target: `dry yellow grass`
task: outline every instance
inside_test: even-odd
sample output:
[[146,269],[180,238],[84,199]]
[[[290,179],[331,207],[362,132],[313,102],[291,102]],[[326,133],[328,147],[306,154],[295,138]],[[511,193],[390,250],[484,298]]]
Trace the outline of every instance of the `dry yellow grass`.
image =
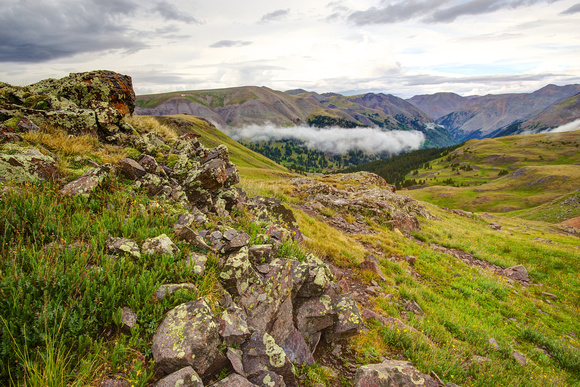
[[166,125],[160,123],[155,117],[149,116],[133,116],[125,118],[126,122],[139,131],[155,132],[161,135],[167,142],[172,142],[178,139],[178,135],[174,129]]

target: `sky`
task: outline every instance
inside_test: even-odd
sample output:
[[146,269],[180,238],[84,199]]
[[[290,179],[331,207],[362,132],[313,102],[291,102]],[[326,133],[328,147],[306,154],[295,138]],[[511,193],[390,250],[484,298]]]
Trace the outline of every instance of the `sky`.
[[15,85],[27,85],[46,78],[62,78],[70,73],[102,69],[111,70],[132,76],[135,93],[143,94],[252,85],[284,90],[300,88],[318,92],[336,92],[349,95],[371,92],[392,94],[403,98],[438,92],[452,92],[467,95],[531,92],[551,83],[559,85],[580,83],[580,0],[295,0],[291,1],[225,0],[0,0],[0,80]]

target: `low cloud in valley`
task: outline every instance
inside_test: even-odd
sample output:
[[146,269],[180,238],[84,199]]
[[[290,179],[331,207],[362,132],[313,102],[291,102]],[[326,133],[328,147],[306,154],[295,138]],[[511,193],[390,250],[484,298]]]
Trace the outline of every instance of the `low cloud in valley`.
[[309,148],[335,154],[343,154],[353,150],[361,150],[375,154],[386,152],[394,154],[417,149],[425,142],[425,135],[418,131],[384,131],[377,128],[362,128],[348,129],[336,127],[324,128],[316,128],[303,126],[297,127],[278,127],[274,125],[250,125],[239,128],[229,129],[228,135],[239,141],[253,142],[264,141],[276,141],[293,139],[302,141]]

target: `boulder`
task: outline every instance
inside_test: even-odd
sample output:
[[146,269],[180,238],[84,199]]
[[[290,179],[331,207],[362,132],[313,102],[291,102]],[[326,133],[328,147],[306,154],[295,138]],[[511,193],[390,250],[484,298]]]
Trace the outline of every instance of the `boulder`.
[[125,308],[122,308],[122,315],[121,319],[122,323],[122,327],[126,330],[130,330],[129,331],[135,327],[137,322],[137,314],[127,307],[123,307]]
[[233,374],[213,384],[212,387],[257,387],[257,386],[238,374]]
[[103,184],[106,179],[110,175],[113,170],[113,166],[110,164],[105,164],[100,167],[89,170],[77,179],[65,185],[60,191],[61,194],[67,196],[88,196],[98,187]]
[[243,368],[242,357],[243,359],[243,354],[241,350],[236,348],[228,347],[226,354],[226,355],[232,366],[232,367],[237,374],[245,376],[246,374]]
[[218,326],[210,309],[205,299],[201,298],[196,301],[182,304],[168,312],[153,338],[152,352],[157,367],[162,373],[169,374],[190,365],[202,377],[212,371],[216,364],[222,361],[223,356],[218,349],[220,343]]
[[413,367],[412,363],[403,361],[388,360],[379,364],[372,364],[360,367],[356,372],[353,383],[354,387],[438,387],[438,383],[430,376],[422,373]]
[[166,376],[155,384],[155,387],[204,387],[201,379],[199,376],[191,366],[187,366]]
[[512,354],[517,363],[521,365],[522,367],[525,366],[526,366],[527,361],[525,356],[521,353],[517,351],[514,350]]
[[239,345],[246,341],[250,337],[251,333],[248,327],[246,320],[247,318],[244,311],[238,307],[233,305],[223,312],[219,320],[219,331],[220,335],[225,341],[226,345],[231,346],[236,344]]
[[144,176],[145,176],[146,172],[144,168],[136,161],[132,159],[128,158],[124,158],[119,161],[119,170],[121,174],[130,180],[136,180]]
[[298,224],[291,210],[288,209],[282,205],[280,200],[272,198],[262,197],[255,197],[245,204],[253,212],[258,220],[274,224],[289,230],[293,238],[300,241],[303,239],[299,229]]
[[529,278],[528,275],[526,268],[522,265],[518,265],[504,269],[504,275],[509,278],[519,282],[529,282]]
[[178,247],[174,244],[168,236],[164,234],[162,234],[157,237],[153,238],[149,238],[145,240],[142,246],[142,250],[143,254],[149,255],[156,254],[165,254],[173,256],[180,251]]
[[322,295],[333,278],[332,274],[328,265],[312,254],[308,254],[305,258],[300,268],[296,268],[295,274],[298,278],[295,279],[296,284],[300,282],[300,277],[303,277],[303,283],[297,293],[297,297],[313,297]]
[[40,180],[49,181],[56,181],[59,176],[58,167],[56,162],[52,157],[44,155],[35,149],[27,149],[18,153],[10,154],[0,154],[0,181],[29,182],[35,182]]
[[301,333],[296,329],[294,329],[287,338],[282,347],[284,351],[292,363],[296,364],[307,365],[314,365],[314,358],[310,348],[304,339]]
[[242,345],[243,358],[242,359],[244,369],[247,374],[250,381],[260,386],[297,386],[297,382],[292,369],[292,364],[281,347],[277,345],[273,337],[266,333],[262,333],[255,331],[247,342]]
[[327,295],[320,295],[322,296],[300,300],[295,310],[295,315],[296,327],[304,338],[312,353],[314,352],[321,336],[321,331],[334,325],[336,313],[333,307],[331,298]]
[[337,319],[334,324],[333,327],[325,332],[325,337],[327,341],[333,341],[342,340],[357,335],[363,327],[363,322],[360,311],[351,295],[349,294],[342,294],[334,305],[334,310],[337,316]]

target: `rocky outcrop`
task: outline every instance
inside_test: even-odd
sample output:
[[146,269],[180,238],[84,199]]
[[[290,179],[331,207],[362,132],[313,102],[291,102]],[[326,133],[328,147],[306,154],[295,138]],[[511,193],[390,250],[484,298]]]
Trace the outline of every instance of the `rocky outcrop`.
[[[425,209],[422,204],[407,196],[396,194],[394,187],[389,186],[381,177],[368,172],[358,172],[358,173],[338,175],[329,175],[317,180],[305,178],[296,178],[291,181],[296,188],[293,195],[304,199],[306,203],[305,210],[309,212],[317,212],[331,225],[347,233],[367,234],[375,232],[364,223],[369,218],[375,222],[386,222],[394,228],[409,231],[420,231],[418,216],[434,220],[434,216]],[[337,188],[339,185],[344,188]]]
[[62,79],[49,79],[24,87],[17,87],[4,84],[0,84],[0,119],[3,123],[3,131],[18,132],[30,131],[47,124],[51,126],[65,129],[70,134],[94,134],[107,141],[112,142],[119,140],[121,132],[131,132],[132,128],[122,121],[123,116],[132,114],[135,106],[135,96],[132,86],[131,77],[110,71],[92,71],[85,73],[73,73]]
[[11,181],[19,183],[25,182],[46,181],[54,181],[58,179],[59,175],[57,163],[52,157],[44,155],[37,149],[17,149],[13,152],[5,154],[0,154],[0,181]]

